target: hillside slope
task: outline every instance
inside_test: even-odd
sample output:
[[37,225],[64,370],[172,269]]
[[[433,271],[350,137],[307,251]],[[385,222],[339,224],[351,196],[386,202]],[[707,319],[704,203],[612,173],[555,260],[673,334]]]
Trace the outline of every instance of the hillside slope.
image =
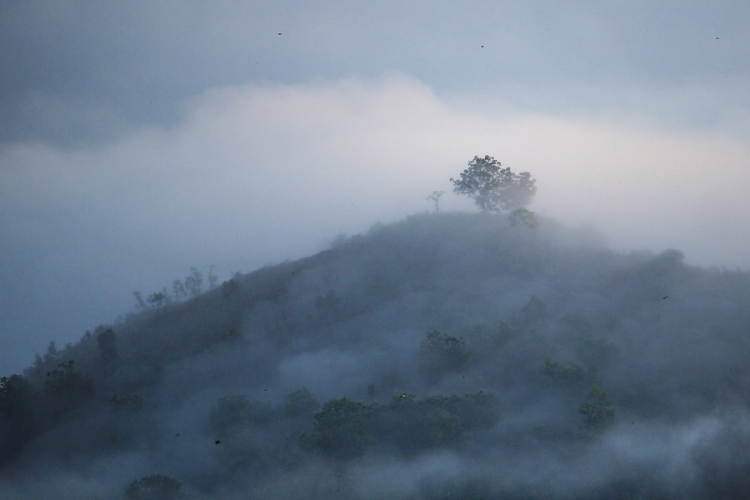
[[315,256],[264,268],[235,278],[196,298],[132,315],[119,324],[99,327],[62,351],[51,350],[21,376],[6,377],[0,390],[2,498],[122,498],[146,498],[144,491],[161,489],[164,498],[750,498],[748,406],[750,391],[750,274],[686,266],[679,251],[618,253],[609,250],[593,232],[572,230],[544,218],[537,229],[512,225],[506,217],[481,214],[420,214],[342,241]]

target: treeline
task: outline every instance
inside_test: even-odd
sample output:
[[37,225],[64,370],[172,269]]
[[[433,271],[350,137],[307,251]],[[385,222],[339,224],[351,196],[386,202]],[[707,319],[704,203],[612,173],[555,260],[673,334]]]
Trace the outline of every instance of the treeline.
[[[204,291],[204,282],[207,281],[208,285],[207,291],[214,290],[217,286],[218,282],[218,278],[215,272],[215,265],[210,265],[205,280],[202,272],[196,267],[191,267],[191,273],[182,280],[174,280],[170,288],[164,287],[159,291],[148,294],[144,300],[143,294],[139,291],[132,292],[136,302],[136,310],[140,312],[146,311],[163,307],[170,304],[179,303],[185,300],[199,297]],[[235,272],[230,280],[226,281],[222,284],[223,289],[229,290],[236,285],[236,279],[240,276],[240,272]]]

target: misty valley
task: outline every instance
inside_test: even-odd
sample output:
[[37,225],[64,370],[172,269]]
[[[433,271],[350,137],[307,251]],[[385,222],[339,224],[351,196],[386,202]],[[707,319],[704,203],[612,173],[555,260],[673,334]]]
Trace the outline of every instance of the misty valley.
[[613,252],[593,230],[568,228],[550,218],[518,210],[510,214],[439,212],[414,215],[394,224],[373,226],[367,234],[337,238],[329,249],[303,259],[264,267],[222,282],[195,269],[188,278],[162,290],[138,296],[138,309],[115,323],[86,332],[78,342],[58,349],[54,344],[21,374],[3,376],[0,388],[0,496],[4,498],[107,499],[113,498],[404,499],[521,499],[750,498],[750,419],[750,273],[688,266],[679,250]]

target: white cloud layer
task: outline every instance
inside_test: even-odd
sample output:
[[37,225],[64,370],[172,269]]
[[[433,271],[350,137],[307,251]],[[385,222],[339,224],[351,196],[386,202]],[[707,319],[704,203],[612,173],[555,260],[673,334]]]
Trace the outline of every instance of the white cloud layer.
[[[4,340],[0,365],[7,372],[25,367],[49,340],[72,341],[98,322],[108,322],[130,306],[132,289],[150,293],[187,274],[190,266],[216,264],[222,281],[232,272],[314,252],[340,232],[361,232],[377,221],[387,222],[432,207],[425,199],[434,189],[450,192],[449,177],[457,175],[474,155],[493,155],[515,171],[530,171],[538,181],[538,193],[532,209],[572,225],[590,224],[600,229],[616,249],[680,249],[694,264],[750,267],[750,239],[743,216],[750,212],[749,144],[737,136],[688,129],[672,130],[632,115],[572,117],[517,112],[497,98],[490,107],[478,100],[441,97],[421,82],[396,75],[376,82],[351,79],[296,85],[255,85],[214,88],[189,102],[183,124],[172,129],[145,129],[113,145],[77,150],[62,150],[34,144],[17,145],[0,150],[0,246],[6,258],[2,262]],[[473,209],[469,202],[446,193],[442,209]]]

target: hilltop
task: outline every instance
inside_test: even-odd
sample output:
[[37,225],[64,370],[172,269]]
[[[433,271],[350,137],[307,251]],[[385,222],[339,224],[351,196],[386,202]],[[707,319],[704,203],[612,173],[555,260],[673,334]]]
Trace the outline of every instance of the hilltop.
[[750,495],[747,422],[750,375],[750,274],[689,266],[677,249],[661,253],[612,251],[594,231],[569,229],[546,217],[533,227],[499,214],[440,213],[415,215],[392,225],[375,225],[367,234],[338,239],[329,250],[237,276],[189,300],[165,302],[85,334],[77,344],[51,349],[21,375],[6,377],[0,390],[3,496],[10,498],[143,498],[149,488],[168,498],[679,498],[691,497],[738,498]]

